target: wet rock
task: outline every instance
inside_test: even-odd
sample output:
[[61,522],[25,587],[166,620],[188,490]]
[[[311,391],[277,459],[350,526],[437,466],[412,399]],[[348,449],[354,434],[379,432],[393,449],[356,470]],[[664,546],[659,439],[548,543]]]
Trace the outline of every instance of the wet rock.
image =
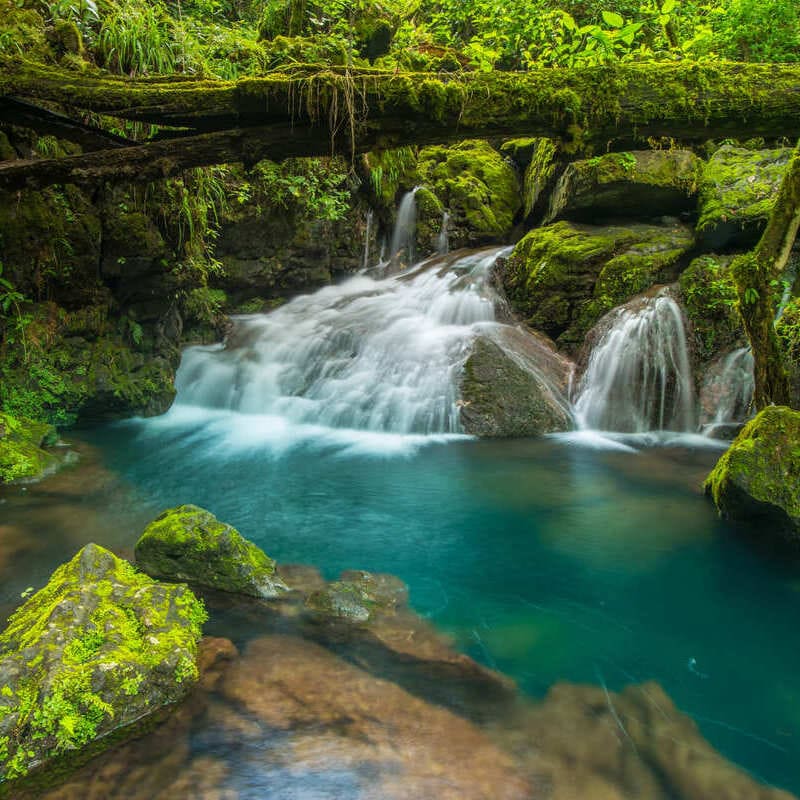
[[135,546],[136,563],[151,576],[196,583],[227,592],[238,593],[260,598],[273,598],[288,590],[277,574],[275,562],[259,548],[244,538],[232,527],[219,521],[210,512],[193,505],[183,505],[164,512],[147,527]]
[[559,222],[530,231],[516,246],[501,271],[502,282],[512,308],[530,326],[545,333],[570,354],[579,350],[586,332],[607,312],[656,284],[674,280],[680,272],[682,259],[693,244],[691,229],[676,222],[660,225],[593,226]]
[[271,728],[291,732],[293,770],[317,775],[334,762],[340,772],[348,772],[361,791],[351,791],[351,796],[389,800],[424,797],[497,800],[534,797],[532,787],[519,774],[511,759],[494,745],[478,728],[464,719],[413,696],[396,685],[369,674],[335,656],[323,647],[294,637],[276,635],[259,638],[249,643],[241,661],[230,670],[222,689],[224,697],[242,707]]
[[692,328],[695,358],[701,368],[719,356],[746,343],[746,337],[738,310],[738,299],[735,283],[730,270],[731,256],[704,255],[693,260],[679,278],[680,299]]
[[42,448],[48,445],[53,445],[59,438],[53,426],[24,419],[18,419],[0,411],[0,483],[23,482],[36,481],[56,471],[61,464],[61,460],[51,452]]
[[706,480],[705,491],[714,501],[722,516],[731,519],[760,523],[763,530],[800,542],[800,433],[800,412],[784,407],[773,407],[764,410],[742,430]]
[[450,215],[448,230],[451,249],[500,240],[510,234],[522,205],[519,180],[513,167],[484,140],[468,140],[451,146],[436,146],[423,148],[420,152],[417,169],[420,182],[432,192]]
[[404,583],[392,575],[376,574],[360,571],[348,571],[341,574],[341,580],[328,584],[325,588],[312,592],[306,599],[305,604],[307,609],[324,619],[329,618],[358,623],[367,623],[378,611],[393,609],[408,602],[408,590]]
[[570,163],[559,180],[552,198],[548,221],[563,218],[589,222],[603,218],[621,218],[650,219],[667,215],[676,215],[694,209],[703,162],[690,151],[670,150],[614,153]]
[[658,684],[649,683],[639,686],[631,686],[618,693],[607,692],[603,687],[558,684],[551,689],[541,705],[531,710],[518,730],[516,748],[530,769],[553,788],[548,800],[648,798],[654,800],[794,800],[788,793],[761,785],[720,756],[704,739],[692,719],[680,712]]
[[792,152],[791,148],[753,151],[725,144],[717,150],[706,164],[701,184],[699,204],[700,215],[696,229],[698,239],[704,247],[710,250],[735,247],[748,249],[756,243],[762,232],[773,208],[779,187]]
[[202,605],[186,587],[162,585],[136,572],[131,565],[92,543],[54,572],[48,584],[13,614],[0,638],[0,778],[12,782],[41,767],[33,778],[47,780],[53,761],[66,759],[81,760],[109,746],[119,732],[183,698],[198,677],[196,658],[201,626],[206,616]]
[[569,362],[559,356],[550,343],[520,329],[502,329],[497,335],[483,334],[474,340],[470,354],[465,363],[460,385],[460,419],[465,432],[476,436],[497,438],[507,437],[534,436],[556,431],[570,430],[573,426],[566,395],[570,367]]

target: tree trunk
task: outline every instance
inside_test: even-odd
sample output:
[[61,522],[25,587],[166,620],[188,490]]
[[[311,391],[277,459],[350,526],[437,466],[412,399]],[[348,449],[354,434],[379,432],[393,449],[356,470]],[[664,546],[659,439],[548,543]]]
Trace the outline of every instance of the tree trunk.
[[782,405],[789,403],[790,389],[785,360],[774,329],[775,307],[775,283],[779,280],[784,271],[800,226],[800,141],[790,161],[779,191],[775,206],[763,235],[753,252],[737,257],[732,264],[733,275],[736,281],[740,311],[753,353],[755,382],[754,404],[757,411],[771,404]]

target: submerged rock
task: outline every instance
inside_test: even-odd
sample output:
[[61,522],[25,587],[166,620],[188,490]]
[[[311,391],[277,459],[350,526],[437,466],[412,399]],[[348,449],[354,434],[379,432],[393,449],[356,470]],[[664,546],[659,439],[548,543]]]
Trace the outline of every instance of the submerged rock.
[[56,429],[50,425],[16,418],[4,413],[0,412],[0,483],[35,481],[57,470],[61,462],[54,454],[43,449],[43,446],[52,445],[58,440]]
[[678,214],[693,209],[702,169],[702,161],[690,151],[673,150],[614,153],[571,163],[560,178],[552,199],[548,220],[563,218],[589,221],[602,217],[629,217],[644,219]]
[[737,247],[748,248],[758,240],[772,211],[785,170],[792,152],[791,148],[752,151],[725,144],[717,150],[706,164],[701,185],[699,205],[700,216],[696,228],[697,239],[708,249]]
[[386,574],[374,574],[362,571],[348,571],[341,574],[341,579],[309,594],[305,602],[306,608],[319,617],[358,623],[368,622],[376,612],[393,609],[408,603],[408,589],[402,581],[394,576]]
[[677,223],[666,225],[589,226],[565,222],[558,223],[532,230],[516,245],[503,270],[503,284],[512,307],[533,328],[544,332],[570,353],[578,351],[586,333],[604,314],[654,285],[675,280],[683,258],[693,244],[691,229]]
[[570,430],[573,426],[566,395],[570,369],[569,361],[560,357],[549,342],[521,330],[501,329],[499,342],[489,335],[477,336],[464,366],[460,386],[460,421],[466,433],[483,437],[512,437],[535,436],[550,432]]
[[136,563],[146,572],[154,577],[191,582],[223,591],[244,594],[261,598],[275,597],[288,589],[277,574],[275,562],[259,548],[247,540],[234,528],[220,521],[211,513],[194,505],[183,505],[164,512],[147,527],[135,546]]
[[791,540],[800,541],[800,413],[786,407],[768,407],[744,427],[727,452],[723,455],[705,483],[706,494],[712,497],[720,513],[726,518],[765,523],[765,527]]
[[574,800],[578,798],[612,800],[643,798],[653,800],[795,800],[786,792],[759,784],[749,775],[724,759],[703,737],[692,719],[679,711],[659,684],[651,683],[629,686],[617,693],[607,691],[604,687],[561,683],[552,687],[541,704],[531,709],[525,721],[520,723],[519,756],[531,771],[552,788],[547,800]]
[[204,608],[187,587],[162,585],[135,571],[132,566],[101,547],[89,543],[71,561],[55,570],[49,582],[10,617],[8,627],[0,636],[0,784],[25,776],[36,767],[47,773],[54,758],[65,756],[86,757],[111,744],[112,734],[183,698],[199,676],[196,664],[197,646],[206,616]]

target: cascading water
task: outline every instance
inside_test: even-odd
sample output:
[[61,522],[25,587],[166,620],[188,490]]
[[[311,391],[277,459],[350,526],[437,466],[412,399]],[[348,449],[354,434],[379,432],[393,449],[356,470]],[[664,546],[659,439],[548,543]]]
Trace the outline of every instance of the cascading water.
[[415,187],[412,191],[405,193],[398,207],[394,229],[390,246],[389,257],[390,262],[407,266],[414,264],[416,259],[416,235],[417,211],[416,194],[419,187]]
[[446,255],[449,250],[449,239],[448,234],[449,214],[446,210],[443,213],[440,233],[437,238],[437,252],[441,255]]
[[226,344],[187,349],[177,377],[178,405],[228,410],[274,417],[284,425],[314,425],[329,428],[409,434],[459,433],[457,377],[479,324],[493,322],[495,297],[486,280],[502,249],[492,249],[445,259],[432,259],[401,275],[377,281],[363,275],[294,300],[270,314],[235,317],[233,331]]
[[608,318],[609,326],[592,352],[586,369],[578,385],[574,404],[575,416],[581,428],[586,429],[639,433],[655,430],[694,431],[696,427],[693,382],[683,318],[680,307],[666,292],[656,296],[644,298],[635,306],[630,304],[617,310]]

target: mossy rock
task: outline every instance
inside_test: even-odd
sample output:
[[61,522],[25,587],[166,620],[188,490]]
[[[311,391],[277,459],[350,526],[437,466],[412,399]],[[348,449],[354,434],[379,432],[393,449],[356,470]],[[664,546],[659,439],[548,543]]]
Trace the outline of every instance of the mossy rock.
[[0,412],[0,483],[23,482],[36,481],[57,470],[61,462],[55,455],[43,449],[43,446],[52,445],[59,439],[53,426],[24,419],[17,419],[8,414]]
[[549,219],[571,219],[581,221],[592,221],[599,218],[623,218],[646,219],[679,214],[693,209],[702,171],[702,161],[690,151],[673,150],[649,151],[613,153],[569,164],[559,181],[552,199]]
[[487,438],[523,437],[536,436],[552,432],[571,430],[573,426],[565,396],[568,377],[567,362],[557,356],[552,348],[540,343],[530,334],[520,331],[511,333],[514,341],[506,341],[504,348],[487,336],[476,337],[464,366],[460,384],[460,420],[465,433]]
[[160,584],[135,571],[132,566],[96,544],[88,544],[68,563],[56,569],[46,586],[30,598],[10,617],[8,626],[0,636],[0,793],[8,796],[9,784],[28,775],[34,769],[47,780],[54,762],[67,758],[78,761],[110,745],[114,733],[133,725],[167,705],[182,699],[197,679],[197,647],[206,615],[203,606],[186,586]]
[[789,148],[754,151],[725,144],[717,150],[706,164],[701,183],[699,203],[699,218],[696,229],[698,240],[706,249],[737,248],[748,249],[757,242],[773,209],[778,190],[793,150]]
[[405,584],[397,577],[385,574],[377,574],[361,571],[346,571],[340,576],[340,580],[329,583],[325,588],[313,592],[306,598],[305,605],[307,610],[320,621],[339,621],[347,623],[368,623],[378,613],[391,611],[408,603],[408,590]]
[[800,407],[800,298],[794,296],[787,304],[776,323],[775,328],[789,372],[793,395],[793,403],[794,407]]
[[505,238],[510,234],[522,205],[519,179],[513,167],[487,142],[480,140],[468,140],[452,146],[425,147],[419,152],[418,172],[421,183],[433,192],[451,216],[451,244],[455,247],[480,244]]
[[194,505],[184,505],[166,511],[148,525],[134,548],[137,565],[151,576],[189,582],[223,591],[261,598],[273,598],[288,590],[277,574],[275,562],[231,526],[221,522],[211,513]]
[[723,455],[705,483],[706,494],[712,497],[721,515],[726,518],[757,523],[765,529],[800,543],[800,412],[784,407],[768,407],[744,427],[727,452]]
[[535,212],[543,212],[545,200],[554,186],[558,163],[557,159],[558,147],[555,141],[544,138],[534,139],[534,144],[531,149],[530,157],[525,170],[523,182],[524,214],[525,218],[529,218]]
[[699,363],[707,363],[722,353],[744,345],[746,338],[738,308],[738,298],[735,283],[729,267],[732,258],[726,256],[706,255],[694,259],[679,278],[682,302],[694,334],[694,352]]
[[669,225],[588,226],[563,221],[530,231],[517,245],[502,269],[503,284],[513,310],[530,326],[545,333],[570,352],[577,353],[587,332],[604,314],[658,283],[670,282],[678,277],[684,256],[693,245],[691,229],[677,223]]

